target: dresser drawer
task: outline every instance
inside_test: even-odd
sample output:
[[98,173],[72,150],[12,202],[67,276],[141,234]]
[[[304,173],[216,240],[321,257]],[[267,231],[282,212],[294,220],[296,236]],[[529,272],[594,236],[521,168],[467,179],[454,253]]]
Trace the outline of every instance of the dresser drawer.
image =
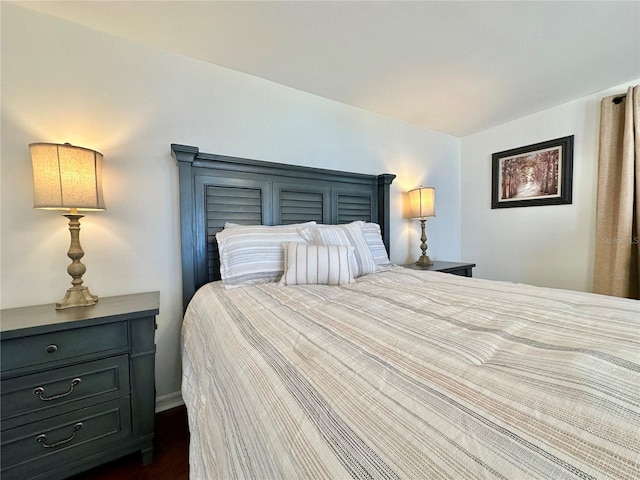
[[128,347],[128,337],[127,322],[112,323],[61,331],[6,340],[2,342],[1,359],[3,373],[10,370],[36,365],[41,365],[87,355]]
[[[129,358],[127,354],[118,356],[24,376],[2,381],[1,398],[2,429],[12,428],[22,423],[28,423],[61,413],[124,396],[129,394]],[[14,418],[25,414],[30,415],[25,419]]]
[[46,471],[48,467],[74,461],[125,441],[131,434],[130,398],[126,397],[45,420],[2,432],[2,480],[28,478]]

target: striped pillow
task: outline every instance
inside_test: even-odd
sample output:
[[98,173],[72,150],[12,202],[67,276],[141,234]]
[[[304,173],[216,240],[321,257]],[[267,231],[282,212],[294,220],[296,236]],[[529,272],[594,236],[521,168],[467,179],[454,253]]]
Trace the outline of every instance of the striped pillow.
[[222,284],[227,288],[264,283],[277,282],[282,275],[284,268],[284,262],[282,244],[286,242],[306,243],[305,239],[297,232],[301,225],[314,225],[315,221],[307,224],[268,226],[261,225],[247,226],[235,225],[230,228],[226,228],[216,234],[220,261],[220,271]]
[[362,221],[356,221],[351,223],[342,225],[321,225],[299,228],[300,235],[309,243],[319,245],[345,245],[354,247],[354,252],[352,257],[354,278],[378,271],[378,268],[361,229]]
[[387,266],[391,264],[384,244],[381,235],[381,229],[379,224],[371,222],[366,222],[361,225],[361,229],[375,262],[379,266]]
[[284,243],[283,247],[284,253],[284,273],[278,285],[344,285],[354,283],[350,258],[354,247],[343,245],[312,245],[296,243]]

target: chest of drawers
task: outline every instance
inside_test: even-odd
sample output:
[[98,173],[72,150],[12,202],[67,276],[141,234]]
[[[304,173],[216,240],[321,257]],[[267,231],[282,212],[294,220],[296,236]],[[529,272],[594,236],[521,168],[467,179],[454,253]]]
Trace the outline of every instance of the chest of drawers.
[[47,480],[61,479],[130,453],[140,451],[144,463],[152,462],[155,403],[155,316],[159,310],[159,292],[102,298],[95,306],[56,310],[53,304],[4,310],[0,312],[1,402],[0,477],[4,480],[20,479]]

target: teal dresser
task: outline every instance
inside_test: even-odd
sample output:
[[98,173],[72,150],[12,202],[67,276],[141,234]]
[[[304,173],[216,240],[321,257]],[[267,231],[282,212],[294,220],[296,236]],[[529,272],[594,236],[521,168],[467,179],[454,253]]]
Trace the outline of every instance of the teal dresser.
[[152,462],[155,403],[155,316],[159,311],[159,292],[101,298],[95,306],[56,310],[53,304],[3,310],[0,314],[1,395],[0,410],[1,419],[0,476],[3,480],[50,480],[61,479],[130,453],[140,451],[144,463]]

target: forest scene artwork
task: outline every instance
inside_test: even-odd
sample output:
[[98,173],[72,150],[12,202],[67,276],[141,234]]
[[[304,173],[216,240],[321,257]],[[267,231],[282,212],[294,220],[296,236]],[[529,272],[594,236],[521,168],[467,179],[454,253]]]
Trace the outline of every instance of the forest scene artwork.
[[564,204],[571,203],[573,136],[569,136],[493,154],[493,163],[492,208],[499,208]]

